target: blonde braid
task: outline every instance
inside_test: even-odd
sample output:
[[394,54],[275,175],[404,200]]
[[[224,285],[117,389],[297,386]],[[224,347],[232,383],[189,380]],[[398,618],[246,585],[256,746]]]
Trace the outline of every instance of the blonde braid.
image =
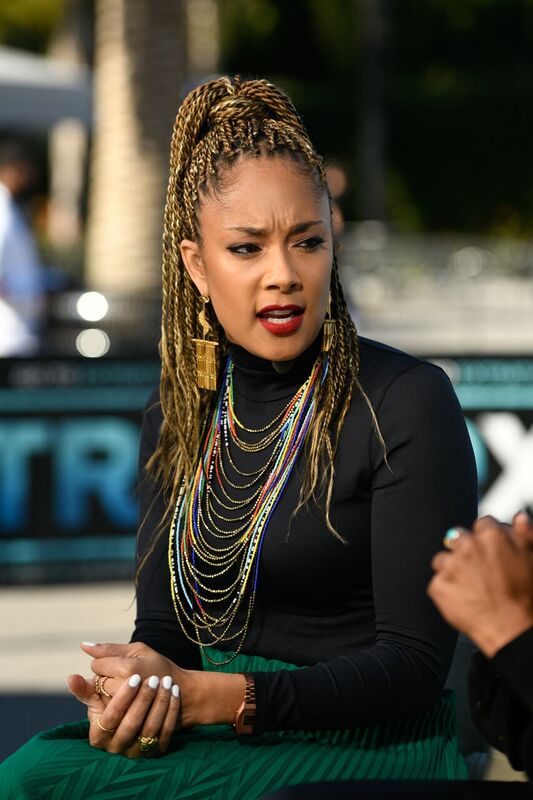
[[[191,339],[196,335],[197,317],[201,307],[200,297],[183,264],[179,246],[183,239],[199,240],[198,213],[203,197],[217,191],[227,170],[238,157],[281,156],[289,157],[310,175],[321,190],[328,191],[323,166],[291,101],[279,88],[264,80],[241,81],[237,78],[222,77],[198,87],[189,94],[178,111],[171,141],[170,170],[164,220],[162,265],[163,279],[163,306],[160,350],[162,366],[160,392],[163,423],[156,449],[146,467],[152,479],[162,488],[167,506],[167,513],[160,527],[161,532],[170,519],[182,482],[189,486],[197,462],[202,435],[202,427],[213,401],[212,393],[197,388],[194,373],[195,356]],[[316,500],[326,490],[325,512],[328,528],[337,535],[329,517],[334,477],[334,458],[341,430],[355,390],[362,391],[358,381],[359,357],[357,333],[349,314],[339,279],[337,263],[334,258],[331,282],[332,307],[337,323],[337,334],[330,357],[328,374],[321,389],[306,445],[306,467],[298,508],[312,498]],[[226,337],[211,308],[210,323],[219,342],[218,363],[219,373],[228,348]]]

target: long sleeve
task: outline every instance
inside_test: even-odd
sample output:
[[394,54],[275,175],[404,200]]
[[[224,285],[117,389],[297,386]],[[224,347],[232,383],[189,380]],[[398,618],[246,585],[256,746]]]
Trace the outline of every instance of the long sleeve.
[[[471,525],[476,515],[477,487],[473,455],[462,413],[446,375],[438,368],[411,359],[407,368],[384,386],[381,396],[371,397],[387,449],[387,461],[375,433],[371,433],[368,445],[371,501],[371,561],[375,627],[375,640],[353,653],[297,670],[255,674],[258,714],[256,727],[258,731],[281,729],[325,730],[350,728],[423,712],[438,700],[447,675],[456,638],[425,595],[431,573],[431,557],[441,548],[443,534],[451,525]],[[342,436],[359,434],[364,412],[359,412],[354,427],[347,426]],[[344,442],[350,456],[357,445]]]
[[494,747],[505,752],[514,768],[527,771],[529,778],[533,781],[533,628],[531,628],[502,648],[490,661],[478,652],[474,654],[469,679],[470,700],[473,719],[483,734]]
[[137,610],[135,628],[130,641],[142,641],[183,668],[201,669],[201,661],[198,648],[186,638],[178,624],[172,603],[167,552],[168,546],[168,530],[159,531],[159,524],[164,514],[165,504],[160,492],[145,471],[145,465],[156,448],[161,418],[158,400],[158,393],[154,392],[149,399],[143,417],[139,458],[139,530],[137,540],[137,567],[153,546],[153,549],[138,574],[137,593]]

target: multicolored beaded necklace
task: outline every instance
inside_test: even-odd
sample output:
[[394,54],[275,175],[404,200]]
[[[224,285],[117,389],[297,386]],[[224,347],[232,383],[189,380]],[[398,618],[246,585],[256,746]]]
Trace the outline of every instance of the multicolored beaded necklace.
[[[189,491],[182,485],[177,501],[169,537],[169,562],[173,603],[180,626],[187,637],[201,647],[208,661],[218,665],[229,663],[240,651],[245,640],[254,606],[258,582],[260,556],[266,530],[303,445],[313,414],[318,391],[328,372],[328,356],[323,354],[315,361],[310,375],[283,409],[272,421],[262,428],[247,428],[238,419],[234,406],[233,359],[228,357],[217,401],[206,428],[206,433],[196,472]],[[273,446],[264,466],[251,472],[238,470],[230,451],[230,443],[243,452],[257,453]],[[233,652],[225,661],[213,662],[204,647],[235,641]],[[245,608],[243,624],[234,632],[229,631],[241,607]],[[238,430],[261,437],[255,442],[243,441]],[[227,475],[228,467],[244,479],[243,483],[231,481]],[[218,580],[229,573],[228,584],[221,589]],[[250,489],[250,495],[243,497],[242,492]],[[196,637],[190,634],[191,627],[196,631]]]

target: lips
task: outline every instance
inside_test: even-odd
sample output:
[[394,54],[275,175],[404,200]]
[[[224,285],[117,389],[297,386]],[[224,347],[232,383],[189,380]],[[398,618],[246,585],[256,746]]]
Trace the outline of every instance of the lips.
[[276,335],[285,335],[293,332],[301,326],[303,319],[304,309],[296,305],[287,305],[283,306],[275,305],[271,305],[263,308],[257,313],[257,318],[266,330]]

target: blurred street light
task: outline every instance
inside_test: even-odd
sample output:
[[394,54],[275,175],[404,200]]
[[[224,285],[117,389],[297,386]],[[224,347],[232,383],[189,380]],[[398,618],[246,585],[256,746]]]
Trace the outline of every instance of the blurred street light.
[[104,356],[109,351],[110,345],[110,339],[106,332],[99,329],[84,329],[78,336],[76,340],[76,348],[81,355],[90,358],[98,358]]
[[107,300],[100,292],[90,291],[80,295],[76,304],[76,312],[81,318],[87,321],[99,321],[105,317],[109,309],[109,305]]

